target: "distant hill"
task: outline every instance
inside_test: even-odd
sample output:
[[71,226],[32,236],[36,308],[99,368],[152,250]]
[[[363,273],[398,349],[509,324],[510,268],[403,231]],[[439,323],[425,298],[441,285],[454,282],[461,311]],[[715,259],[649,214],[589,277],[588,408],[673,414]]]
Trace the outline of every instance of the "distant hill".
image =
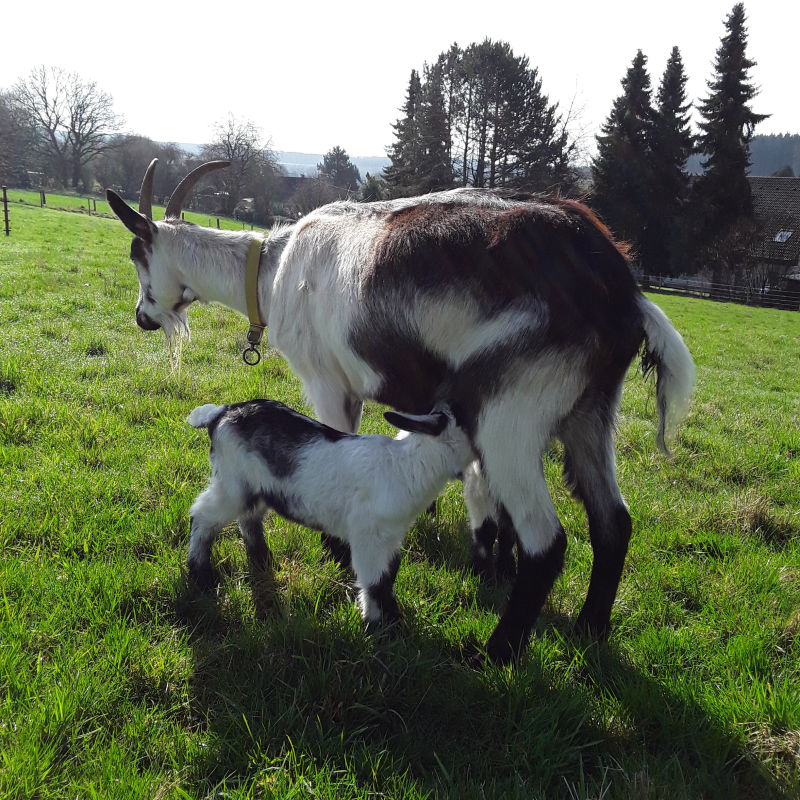
[[[286,171],[289,176],[298,176],[302,175],[311,176],[315,174],[317,166],[323,162],[324,154],[312,154],[288,151],[275,151],[279,163]],[[366,176],[367,171],[372,175],[379,174],[391,161],[385,156],[355,156],[351,155],[350,160],[358,169],[362,179]]]
[[[752,164],[748,174],[754,177],[767,177],[786,166],[790,166],[796,176],[800,176],[800,134],[780,134],[778,135],[757,135],[753,137],[750,146]],[[687,163],[687,171],[691,174],[698,174],[702,173],[701,162],[703,157],[699,155],[693,155]]]
[[[308,177],[313,176],[316,172],[317,165],[323,162],[324,154],[314,154],[291,151],[274,151],[279,164],[285,170],[287,175],[293,177],[304,175]],[[391,162],[387,156],[350,156],[350,159],[358,168],[361,178],[365,178],[367,172],[374,176],[379,174]],[[177,147],[194,156],[198,155],[202,149],[202,145],[190,143],[177,143]]]

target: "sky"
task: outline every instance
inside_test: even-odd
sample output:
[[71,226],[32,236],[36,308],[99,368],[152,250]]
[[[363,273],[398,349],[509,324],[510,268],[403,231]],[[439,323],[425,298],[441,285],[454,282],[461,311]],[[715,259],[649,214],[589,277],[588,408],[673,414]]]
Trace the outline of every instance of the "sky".
[[[687,95],[693,102],[706,95],[715,56],[734,0],[676,0],[655,4],[634,0],[539,2],[528,0],[406,0],[398,6],[355,0],[321,3],[300,1],[215,3],[204,0],[173,6],[149,0],[125,3],[79,4],[41,0],[35,3],[7,2],[0,18],[0,89],[7,89],[38,65],[59,66],[94,81],[113,97],[115,110],[124,117],[124,130],[157,140],[197,144],[212,140],[214,127],[230,115],[258,126],[272,149],[324,154],[337,144],[353,156],[383,156],[393,140],[392,124],[399,118],[411,70],[419,70],[455,42],[464,47],[487,38],[508,42],[517,56],[525,55],[539,71],[545,93],[574,119],[573,132],[591,153],[595,136],[621,91],[620,82],[639,48],[644,52],[655,92],[673,45],[679,46],[688,78]],[[749,74],[760,90],[752,109],[772,116],[757,128],[757,133],[800,133],[800,104],[798,100],[800,3],[783,0],[746,1],[749,57],[758,62]]]

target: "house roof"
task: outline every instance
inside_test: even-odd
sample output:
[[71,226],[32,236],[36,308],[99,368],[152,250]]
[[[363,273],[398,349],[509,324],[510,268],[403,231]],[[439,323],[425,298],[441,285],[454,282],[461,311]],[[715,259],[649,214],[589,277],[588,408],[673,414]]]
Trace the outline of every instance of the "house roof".
[[763,253],[769,260],[784,262],[794,265],[800,263],[800,178],[784,177],[748,177],[751,189],[754,215],[764,228],[764,236],[762,242]]

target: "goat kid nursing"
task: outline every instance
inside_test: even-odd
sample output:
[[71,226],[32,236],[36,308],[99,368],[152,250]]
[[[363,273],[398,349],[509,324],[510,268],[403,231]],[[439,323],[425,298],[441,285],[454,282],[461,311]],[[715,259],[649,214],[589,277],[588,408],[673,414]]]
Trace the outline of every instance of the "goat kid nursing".
[[180,203],[201,174],[225,164],[209,162],[182,180],[170,199],[163,222],[151,220],[153,162],[144,176],[138,213],[111,191],[106,194],[113,210],[134,236],[130,252],[140,281],[135,320],[145,330],[162,329],[169,336],[188,329],[188,309],[193,302],[220,302],[245,314],[248,308],[246,259],[253,243],[260,247],[261,265],[255,294],[271,344],[289,361],[320,421],[349,434],[359,429],[363,401],[371,398],[405,413],[424,414],[441,402],[447,403],[464,428],[478,459],[465,476],[465,499],[470,518],[477,567],[488,563],[500,521],[517,543],[517,573],[506,608],[485,648],[490,659],[506,663],[522,650],[563,563],[567,540],[547,490],[541,454],[554,436],[564,444],[564,474],[586,510],[594,559],[587,595],[575,625],[580,632],[605,637],[631,536],[631,519],[617,483],[613,435],[625,374],[639,350],[657,373],[658,445],[687,412],[695,369],[684,341],[661,310],[639,292],[624,251],[587,206],[563,198],[463,189],[376,203],[337,202],[317,209],[293,225],[275,229],[264,242],[257,233],[209,230],[180,221]]
[[380,435],[355,435],[343,433],[296,412],[281,403],[263,399],[228,405],[203,405],[193,410],[187,421],[195,427],[207,427],[211,441],[212,476],[208,486],[191,505],[191,530],[188,559],[189,575],[200,588],[210,588],[214,579],[209,556],[215,537],[224,526],[236,519],[250,559],[257,568],[264,568],[270,556],[264,537],[263,517],[270,509],[311,529],[322,530],[348,544],[359,591],[358,601],[362,616],[369,625],[396,619],[399,613],[393,590],[403,540],[417,517],[450,480],[475,459],[468,437],[457,425],[450,409],[443,408],[422,416],[386,411],[384,417],[405,433],[394,439]]

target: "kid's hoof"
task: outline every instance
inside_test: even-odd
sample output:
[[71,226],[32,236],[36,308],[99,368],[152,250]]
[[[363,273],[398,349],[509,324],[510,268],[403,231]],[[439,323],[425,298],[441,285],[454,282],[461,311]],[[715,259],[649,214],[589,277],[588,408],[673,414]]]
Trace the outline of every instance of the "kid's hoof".
[[200,565],[189,563],[189,575],[190,583],[199,591],[205,594],[211,593],[217,584],[217,580],[210,563]]
[[602,642],[606,641],[610,633],[611,626],[609,621],[598,622],[590,619],[582,613],[578,617],[573,627],[573,634],[579,638]]

